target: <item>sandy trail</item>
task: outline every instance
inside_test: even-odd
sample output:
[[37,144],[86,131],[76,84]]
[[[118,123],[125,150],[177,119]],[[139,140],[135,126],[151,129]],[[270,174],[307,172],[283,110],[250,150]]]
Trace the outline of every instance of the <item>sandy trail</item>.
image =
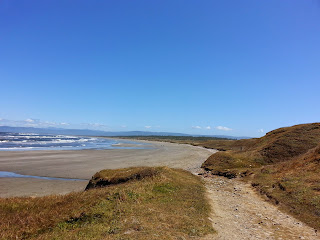
[[205,239],[217,239],[222,240],[239,239],[281,239],[285,240],[298,239],[320,239],[320,235],[317,235],[314,229],[308,226],[289,215],[281,211],[274,205],[266,201],[259,196],[249,184],[239,180],[209,175],[204,175],[204,178],[208,192],[208,196],[213,209],[211,219],[214,227],[217,231],[216,235],[206,237]]

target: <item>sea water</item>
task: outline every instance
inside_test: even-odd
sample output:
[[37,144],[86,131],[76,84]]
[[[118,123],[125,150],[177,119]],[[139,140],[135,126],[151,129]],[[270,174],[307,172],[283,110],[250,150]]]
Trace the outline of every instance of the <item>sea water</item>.
[[33,178],[37,179],[54,180],[72,181],[89,181],[85,179],[80,179],[64,178],[46,177],[37,176],[29,175],[25,175],[14,173],[15,172],[0,171],[0,178]]
[[[0,151],[14,151],[43,150],[71,150],[94,149],[146,149],[150,148],[150,145],[145,143],[131,141],[106,138],[98,137],[77,136],[57,135],[49,135],[30,133],[14,133],[0,132]],[[135,146],[126,147],[121,144],[134,144]]]

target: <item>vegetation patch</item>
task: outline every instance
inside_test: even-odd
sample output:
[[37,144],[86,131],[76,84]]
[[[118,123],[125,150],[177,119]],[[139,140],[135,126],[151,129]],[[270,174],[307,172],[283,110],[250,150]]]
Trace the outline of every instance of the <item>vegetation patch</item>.
[[[283,162],[305,153],[319,144],[320,140],[320,123],[312,123],[277,129],[268,133],[263,137],[256,139],[246,139],[235,141],[230,141],[225,146],[229,151],[224,152],[212,155],[203,165],[204,168],[220,170],[224,170],[227,168],[256,168],[265,165],[269,165],[274,163]],[[214,147],[215,145],[214,141],[211,141],[210,147]],[[221,140],[217,146],[221,147]]]
[[227,151],[228,152],[218,152],[212,155],[202,164],[202,168],[204,168],[208,171],[210,171],[215,175],[224,176],[229,178],[233,178],[245,173],[246,172],[248,172],[248,168],[252,169],[253,168],[260,166],[259,164],[242,157],[236,154],[233,154]]
[[109,186],[107,185],[113,185],[135,180],[141,180],[143,179],[157,176],[160,173],[158,168],[146,167],[131,167],[133,168],[115,169],[107,169],[96,173],[89,182],[86,188],[86,190],[93,188]]
[[124,136],[118,137],[120,136],[113,137],[116,138],[130,139],[139,140],[158,141],[168,142],[183,143],[188,143],[193,142],[197,143],[202,142],[213,140],[232,140],[228,138],[218,137],[203,137],[183,136],[157,136],[159,135],[151,136],[142,136],[138,135],[136,136]]
[[[14,198],[0,199],[0,239],[195,239],[213,232],[212,224],[208,219],[210,211],[210,207],[205,196],[205,187],[200,178],[186,171],[164,167],[155,168],[139,168],[99,171],[100,178],[113,179],[131,179],[127,181],[114,181],[121,184],[109,184],[105,187],[99,186],[91,188],[87,191],[60,196],[50,196],[35,198]],[[143,175],[146,177],[130,177],[141,172],[154,173]]]

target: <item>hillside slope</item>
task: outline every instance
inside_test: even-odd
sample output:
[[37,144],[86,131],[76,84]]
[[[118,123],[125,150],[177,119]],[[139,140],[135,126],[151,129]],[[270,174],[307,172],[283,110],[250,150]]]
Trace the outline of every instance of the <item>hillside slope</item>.
[[[228,151],[212,155],[203,165],[203,167],[209,170],[216,170],[223,171],[234,168],[247,168],[252,167],[252,168],[279,162],[286,161],[293,157],[298,156],[317,146],[320,141],[320,123],[312,123],[310,124],[303,124],[290,127],[280,128],[272,131],[268,133],[263,137],[256,139],[247,139],[227,142],[225,146],[221,143],[219,143],[220,148],[225,147]],[[214,141],[212,141],[210,147],[214,147]]]
[[320,229],[320,143],[318,146],[299,156],[288,161],[266,166],[256,172],[252,181],[252,185],[256,187],[262,194],[264,194],[275,203],[283,203],[281,208],[284,208],[289,212],[298,217],[302,220],[309,223],[313,227]]
[[316,229],[320,229],[320,123],[314,123],[310,124],[304,124],[277,129],[268,133],[263,138],[235,141],[227,146],[230,150],[216,153],[211,156],[203,163],[202,167],[212,172],[212,174],[225,176],[230,178],[241,176],[252,182],[252,186],[256,187],[260,193],[264,195],[271,201]]

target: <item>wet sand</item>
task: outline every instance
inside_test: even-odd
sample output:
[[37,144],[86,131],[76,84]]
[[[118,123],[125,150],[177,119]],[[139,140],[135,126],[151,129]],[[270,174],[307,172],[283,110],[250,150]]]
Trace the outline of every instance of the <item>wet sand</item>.
[[[212,150],[180,144],[152,142],[153,149],[123,149],[101,150],[82,150],[70,151],[66,150],[58,151],[6,151],[0,152],[0,171],[5,171],[28,175],[51,177],[84,179],[89,180],[97,172],[103,169],[112,169],[136,166],[167,166],[177,168],[181,168],[192,171],[196,171],[207,158],[212,154]],[[49,180],[25,178],[0,178],[0,197],[25,196],[40,196],[54,194],[65,194],[74,191],[80,191],[84,189],[88,181],[75,181]]]

